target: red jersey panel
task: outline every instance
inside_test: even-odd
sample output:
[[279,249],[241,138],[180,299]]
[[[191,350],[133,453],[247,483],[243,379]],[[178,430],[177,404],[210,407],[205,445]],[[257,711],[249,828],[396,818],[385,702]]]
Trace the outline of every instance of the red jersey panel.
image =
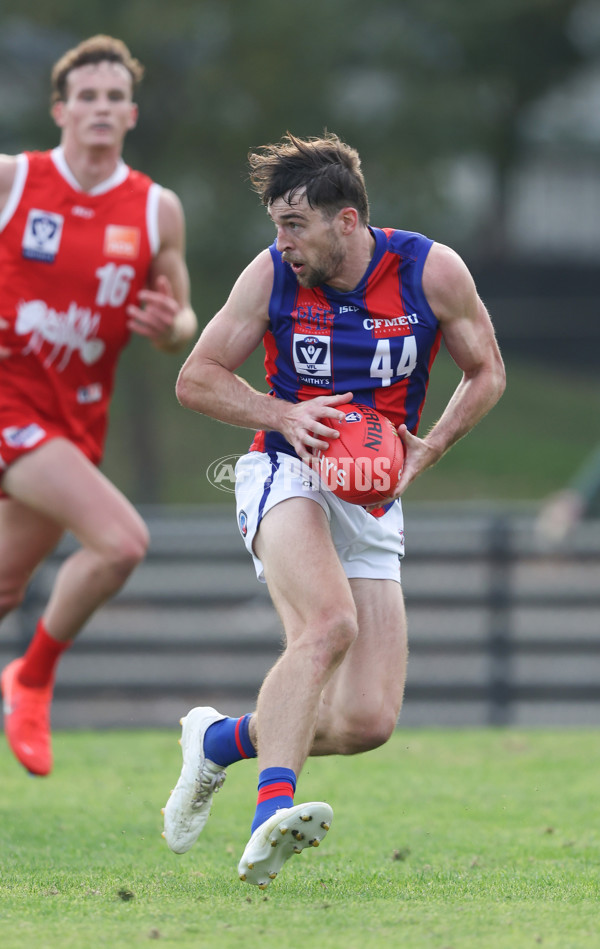
[[121,163],[112,177],[90,192],[80,191],[59,147],[51,152],[21,154],[16,179],[0,223],[0,342],[13,353],[0,361],[0,435],[7,426],[34,424],[56,431],[57,427],[96,464],[101,459],[106,433],[108,409],[118,358],[128,339],[126,307],[137,300],[138,291],[146,285],[152,259],[158,249],[158,201],[160,188],[144,175]]

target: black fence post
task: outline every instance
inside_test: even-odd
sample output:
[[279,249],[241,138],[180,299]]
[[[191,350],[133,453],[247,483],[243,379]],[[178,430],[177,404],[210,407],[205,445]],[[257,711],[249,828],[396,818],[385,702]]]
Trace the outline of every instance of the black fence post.
[[490,519],[488,544],[490,572],[489,583],[489,634],[488,638],[489,660],[489,701],[488,724],[496,726],[503,726],[509,724],[512,718],[512,687],[511,683],[512,665],[511,602],[511,523],[508,515],[495,515]]

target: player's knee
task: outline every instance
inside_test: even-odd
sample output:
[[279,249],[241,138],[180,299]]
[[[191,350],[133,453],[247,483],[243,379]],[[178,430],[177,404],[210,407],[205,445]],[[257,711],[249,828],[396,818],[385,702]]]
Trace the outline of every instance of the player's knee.
[[111,572],[124,579],[134,570],[145,557],[149,543],[149,536],[146,526],[142,523],[134,528],[113,532],[105,538],[102,548],[102,555]]
[[343,659],[358,635],[358,628],[356,614],[339,611],[333,616],[323,621],[321,629],[320,646],[326,665],[335,668]]
[[375,749],[387,743],[393,733],[397,723],[398,714],[395,709],[378,707],[371,710],[357,708],[355,714],[350,714],[345,721],[343,743],[347,754],[361,753]]
[[351,612],[346,613],[340,609],[333,612],[311,616],[307,622],[304,632],[296,639],[292,648],[296,651],[303,654],[314,666],[316,675],[327,674],[334,670],[343,661],[344,657],[358,634],[356,616]]

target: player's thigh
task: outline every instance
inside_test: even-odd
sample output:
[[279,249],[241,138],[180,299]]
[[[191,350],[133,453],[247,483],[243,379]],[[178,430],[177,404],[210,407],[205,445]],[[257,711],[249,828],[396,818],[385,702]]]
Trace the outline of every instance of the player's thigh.
[[16,461],[6,472],[3,483],[4,490],[12,497],[31,509],[52,520],[62,529],[69,529],[83,545],[94,547],[109,543],[118,543],[118,538],[129,535],[141,546],[147,543],[147,529],[142,519],[121,492],[68,440],[57,437]]
[[313,626],[321,630],[329,623],[347,623],[351,626],[356,624],[356,611],[349,583],[344,572],[331,537],[328,519],[320,504],[306,498],[290,498],[279,503],[269,510],[262,521],[254,542],[255,552],[262,562],[266,581],[272,600],[282,619],[288,639]]
[[327,688],[326,701],[335,703],[342,709],[357,707],[363,702],[370,705],[385,700],[393,710],[401,706],[406,675],[407,655],[407,638],[406,615],[401,585],[393,580],[355,579],[350,581],[358,618],[358,635],[332,679]]
[[56,546],[63,532],[62,528],[52,520],[20,503],[11,497],[4,497],[0,502],[0,594],[6,595],[11,591],[19,591],[24,586],[35,569]]

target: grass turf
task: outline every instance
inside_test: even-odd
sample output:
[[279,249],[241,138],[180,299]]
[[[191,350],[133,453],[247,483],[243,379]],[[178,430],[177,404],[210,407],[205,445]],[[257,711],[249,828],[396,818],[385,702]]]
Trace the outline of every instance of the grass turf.
[[536,949],[592,949],[600,944],[600,832],[597,820],[597,766],[600,737],[597,731],[398,731],[386,747],[357,758],[310,759],[301,778],[297,799],[326,799],[334,806],[334,825],[322,847],[293,858],[265,893],[237,881],[236,866],[248,836],[255,798],[255,763],[233,765],[202,838],[187,855],[174,856],[161,838],[161,808],[180,771],[180,752],[175,732],[58,733],[55,737],[55,772],[49,779],[31,779],[16,764],[0,739],[0,767],[3,788],[0,827],[0,945],[5,949],[70,949],[144,946],[151,940],[179,947],[356,947],[400,946],[404,949]]

